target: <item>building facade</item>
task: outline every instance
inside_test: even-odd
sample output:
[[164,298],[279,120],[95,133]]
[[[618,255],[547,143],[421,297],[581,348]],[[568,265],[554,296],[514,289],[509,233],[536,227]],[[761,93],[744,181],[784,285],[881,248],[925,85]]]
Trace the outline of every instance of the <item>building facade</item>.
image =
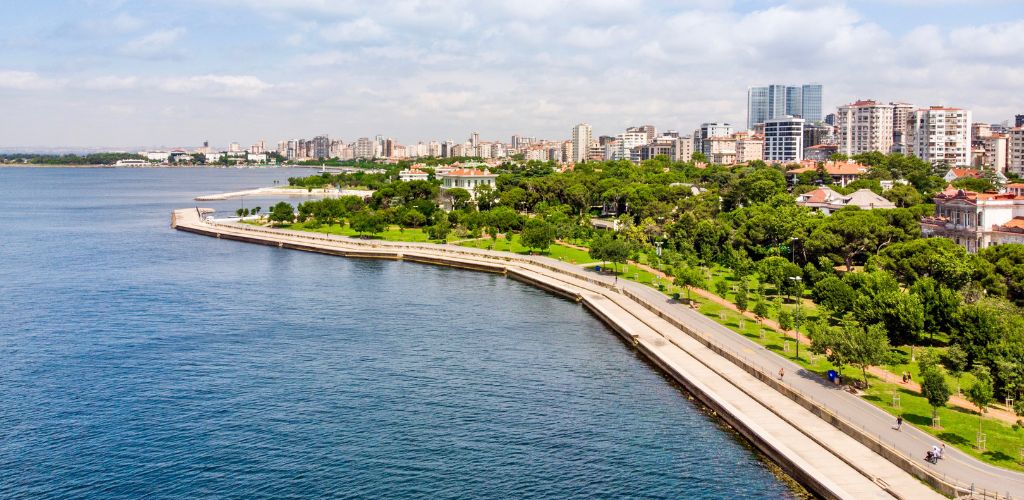
[[859,100],[855,102],[839,107],[836,115],[839,152],[848,156],[875,151],[888,153],[892,150],[893,142],[893,105],[878,102],[871,100]]
[[1020,176],[1024,176],[1024,126],[1019,126],[1010,130],[1009,134],[1008,157],[1007,171]]
[[573,128],[572,133],[572,146],[573,150],[572,161],[578,163],[588,160],[589,149],[592,139],[592,128],[589,124],[581,123]]
[[752,87],[748,89],[748,113],[747,128],[752,130],[755,125],[773,119],[788,116],[803,117],[808,123],[822,121],[822,86],[818,84],[807,84],[799,86],[773,84],[763,87]]
[[803,131],[805,119],[790,116],[767,120],[764,124],[764,161],[772,163],[785,163],[800,162],[803,158]]
[[958,189],[950,186],[935,196],[936,209],[933,216],[923,218],[921,222],[922,235],[928,237],[943,237],[951,239],[969,252],[973,253],[993,245],[1024,242],[1024,197],[1011,193],[979,193]]
[[971,143],[970,139],[971,121],[971,112],[963,109],[938,106],[933,106],[928,108],[915,110],[909,114],[907,125],[907,141],[909,153],[933,164],[944,164],[952,166],[968,166],[971,162]]

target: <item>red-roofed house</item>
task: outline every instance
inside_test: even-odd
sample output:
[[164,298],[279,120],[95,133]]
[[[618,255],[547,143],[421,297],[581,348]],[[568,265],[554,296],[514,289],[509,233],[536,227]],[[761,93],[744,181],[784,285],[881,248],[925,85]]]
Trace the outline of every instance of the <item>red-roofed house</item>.
[[1024,196],[1011,193],[979,193],[956,188],[950,185],[934,197],[936,207],[934,216],[923,218],[921,222],[922,234],[928,237],[946,237],[965,247],[968,251],[973,253],[993,245],[1024,242]]
[[970,168],[951,168],[945,175],[943,178],[947,183],[952,182],[960,178],[970,177],[971,178],[981,178],[983,173],[979,170]]
[[450,189],[459,188],[465,189],[475,198],[477,188],[481,186],[488,186],[495,189],[495,180],[498,174],[493,174],[484,170],[468,168],[456,168],[443,173],[438,176],[442,181],[442,191]]
[[826,172],[833,178],[833,183],[844,187],[850,183],[858,179],[869,171],[869,167],[851,160],[838,162],[834,161],[818,162],[806,160],[801,162],[802,167],[787,171],[787,175],[794,185],[798,182],[798,176],[803,173],[816,171],[819,164],[823,167]]
[[417,164],[399,172],[399,181],[406,182],[416,180],[429,180],[429,173],[420,169],[421,164]]

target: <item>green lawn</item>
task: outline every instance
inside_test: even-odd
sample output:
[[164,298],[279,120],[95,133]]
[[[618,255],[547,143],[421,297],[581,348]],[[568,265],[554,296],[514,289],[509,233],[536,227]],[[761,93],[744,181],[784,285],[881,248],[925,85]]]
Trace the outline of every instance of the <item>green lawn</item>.
[[[511,241],[502,238],[495,241],[487,237],[479,239],[460,242],[459,245],[469,247],[485,249],[490,249],[502,251],[508,251],[519,254],[529,254],[531,250],[521,245],[519,234],[513,234]],[[536,254],[543,255],[566,262],[576,264],[581,264],[595,261],[590,257],[588,252],[557,244],[552,244],[546,251],[542,252],[534,250]]]
[[[364,235],[365,237],[390,241],[413,242],[426,242],[430,241],[425,231],[419,228],[400,228],[399,226],[393,225],[381,233]],[[343,225],[333,224],[329,226],[325,225],[320,225],[317,227],[309,227],[308,223],[294,223],[277,226],[282,229],[287,229],[314,232],[326,234],[333,234],[354,237],[361,236],[355,231],[347,224]]]
[[[893,415],[902,415],[906,422],[916,426],[940,440],[985,462],[1010,469],[1024,471],[1021,461],[1021,451],[1024,446],[1024,429],[1019,430],[998,420],[986,418],[982,425],[987,438],[986,451],[976,450],[975,443],[979,421],[978,414],[965,409],[948,407],[939,410],[941,429],[931,427],[931,409],[924,397],[908,390],[901,385],[869,375],[869,387],[864,393],[864,399]],[[828,370],[835,369],[823,356],[811,354],[807,346],[801,346],[799,359],[795,357],[795,340],[723,306],[694,295],[693,300],[699,304],[699,312],[721,324],[824,378]],[[658,288],[651,284],[652,275],[628,266],[619,276]],[[862,380],[863,376],[859,368],[847,365],[841,373],[846,381]],[[896,367],[896,373],[906,370],[912,372],[916,380],[920,380],[916,362]],[[900,410],[892,406],[894,393],[900,394]],[[677,287],[667,285],[662,291],[667,294],[678,291]],[[969,375],[963,375],[962,386],[969,387],[971,379]],[[723,272],[714,278],[727,279]],[[951,380],[951,388],[955,388],[955,383]],[[910,348],[902,348],[908,353]]]

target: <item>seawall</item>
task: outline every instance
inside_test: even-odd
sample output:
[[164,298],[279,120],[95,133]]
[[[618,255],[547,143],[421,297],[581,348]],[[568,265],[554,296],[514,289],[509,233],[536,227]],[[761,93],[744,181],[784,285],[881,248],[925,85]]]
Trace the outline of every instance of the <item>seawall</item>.
[[[175,229],[213,237],[347,257],[404,260],[501,274],[581,303],[652,362],[698,398],[794,478],[825,498],[922,498],[941,497],[934,491],[925,487],[906,469],[908,465],[878,459],[885,451],[840,427],[841,422],[821,420],[827,415],[811,401],[802,401],[798,391],[787,391],[786,385],[711,341],[690,326],[682,323],[663,311],[665,304],[656,304],[603,277],[549,259],[443,245],[372,241],[205,221],[197,209],[176,210],[171,219]],[[955,493],[952,485],[928,481],[947,497]]]

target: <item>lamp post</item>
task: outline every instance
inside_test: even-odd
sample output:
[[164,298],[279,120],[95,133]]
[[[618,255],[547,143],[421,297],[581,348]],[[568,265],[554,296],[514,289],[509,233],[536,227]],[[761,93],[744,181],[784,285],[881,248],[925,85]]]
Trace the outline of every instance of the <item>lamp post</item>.
[[799,331],[800,309],[802,290],[802,277],[799,276],[789,277],[796,282],[798,287],[796,299],[795,329],[796,337],[796,356],[798,360],[799,358],[800,333]]

